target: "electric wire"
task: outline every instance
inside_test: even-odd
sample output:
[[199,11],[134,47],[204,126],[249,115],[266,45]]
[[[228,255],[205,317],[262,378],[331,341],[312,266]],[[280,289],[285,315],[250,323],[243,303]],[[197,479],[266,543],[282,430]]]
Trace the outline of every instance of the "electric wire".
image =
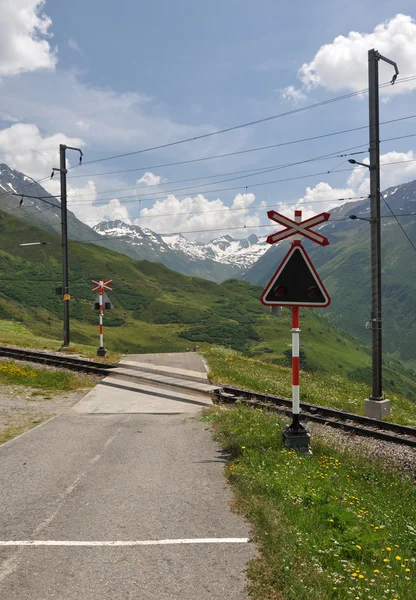
[[[246,153],[265,149],[304,142],[356,131],[364,129],[368,129],[368,125],[359,127],[320,135],[266,146],[208,157],[203,157],[186,161],[177,161],[173,163],[167,163],[160,165],[156,165],[131,169],[83,175],[77,175],[68,177],[68,179],[78,177],[87,177],[130,172],[140,170],[159,168],[208,160]],[[40,184],[50,179],[50,176],[35,180],[17,189],[16,193],[37,184]],[[416,115],[410,115],[381,122],[380,125],[389,124],[405,120],[411,119],[416,117]],[[395,85],[416,79],[416,75],[399,81]],[[75,165],[67,170],[69,171],[82,165]],[[0,198],[10,193],[8,192],[0,193]],[[352,95],[367,92],[369,90],[362,90]],[[385,87],[391,84],[387,83],[381,85],[380,88]],[[83,165],[90,164],[98,161],[91,161],[87,163],[84,162]],[[344,96],[332,100],[344,99]],[[213,135],[220,132],[213,132],[209,135]],[[305,110],[309,107],[303,107],[302,110]],[[142,150],[139,152],[144,152],[148,150]],[[316,105],[310,105],[311,108]],[[180,143],[184,143],[183,139]],[[394,139],[401,139],[399,138],[391,138]]]
[[[160,232],[153,232],[160,236],[180,235],[194,233],[206,233],[233,230],[257,229],[274,227],[273,223],[268,223],[270,224],[227,227],[197,230],[183,230],[172,232],[158,233]],[[101,243],[107,241],[129,239],[129,235],[124,235],[120,236],[103,236],[97,239],[97,238],[86,240],[69,240],[69,244],[76,243]],[[330,219],[329,223],[342,222],[352,222],[348,216],[336,219]],[[394,214],[395,217],[402,218],[416,216],[416,213],[405,213],[400,215]],[[380,219],[391,218],[390,215],[381,215]],[[55,243],[50,245],[56,245]]]
[[[333,158],[337,158],[362,154],[369,151],[365,144],[361,144],[323,155],[290,163],[286,163],[277,165],[270,165],[266,167],[260,167],[253,169],[248,169],[207,176],[178,180],[169,182],[169,184],[184,183],[194,181],[199,181],[202,179],[206,179],[242,174],[241,177],[237,177],[220,181],[202,183],[199,185],[213,185],[242,178],[246,176],[252,177],[277,170],[321,160],[330,160]],[[104,190],[100,192],[96,192],[72,196],[72,198],[83,197],[99,194],[115,194],[119,192],[143,189],[149,189],[146,185],[110,190]],[[337,153],[344,152],[358,148],[362,148],[364,146],[367,148],[358,152],[352,152],[344,155]],[[166,186],[166,183],[152,185],[151,188]],[[153,194],[159,194],[162,192],[158,191]],[[188,189],[186,188],[178,188],[181,189]]]
[[[328,175],[333,175],[345,172],[351,172],[356,169],[364,169],[368,168],[359,166],[352,169],[348,168],[344,169],[317,172],[308,174],[275,180],[253,183],[246,185],[233,186],[211,190],[197,189],[184,193],[176,194],[177,190],[171,190],[165,191],[162,195],[149,198],[153,193],[138,195],[123,196],[116,198],[119,200],[124,200],[124,203],[151,202],[158,200],[166,199],[166,195],[174,194],[177,198],[203,194],[211,194],[220,192],[247,189],[291,181],[301,180],[307,178]],[[387,163],[383,163],[381,167],[413,162],[416,162],[416,159],[401,161],[395,161]],[[105,199],[94,203],[93,206],[99,206],[108,203],[110,199]],[[89,203],[83,202],[68,202],[68,206],[84,205]]]
[[[309,110],[358,96],[369,92],[367,87],[363,89],[339,96],[280,113],[259,119],[229,127],[219,130],[159,145],[125,153],[122,153],[82,163],[85,165],[99,163],[140,154],[156,150],[164,149],[170,147],[215,136],[259,124],[269,122],[276,119],[300,113]],[[396,81],[395,85],[405,83],[416,79],[416,76],[410,76]],[[380,90],[391,85],[391,82],[387,82],[378,86]],[[74,165],[71,170],[80,166],[81,165]]]
[[386,199],[382,193],[380,193],[380,195],[383,199],[391,214],[395,219],[400,228],[412,247],[415,251],[416,253],[416,247],[415,245],[407,233],[398,219],[398,216],[394,213]]
[[[358,127],[300,139],[284,142],[243,150],[221,154],[182,161],[140,167],[132,169],[128,169],[112,171],[69,176],[68,179],[83,178],[119,174],[156,169],[167,167],[189,164],[238,155],[269,149],[312,141],[338,135],[344,134],[361,130],[368,129],[368,125]],[[380,122],[380,125],[390,124],[405,120],[416,118],[416,114]],[[399,138],[391,138],[394,139],[401,139]]]

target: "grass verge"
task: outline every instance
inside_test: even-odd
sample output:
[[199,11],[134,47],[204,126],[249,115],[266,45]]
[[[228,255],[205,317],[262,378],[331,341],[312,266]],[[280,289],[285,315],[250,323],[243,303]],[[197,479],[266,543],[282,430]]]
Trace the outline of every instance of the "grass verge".
[[282,428],[285,422],[282,417],[240,406],[232,409],[216,410],[204,417],[214,424],[217,439],[233,456],[227,467],[227,473],[236,493],[236,508],[250,520],[253,526],[253,536],[261,554],[248,565],[249,591],[256,600],[408,600],[416,598],[416,491],[412,481],[376,461],[349,451],[336,449],[325,439],[314,436],[312,458],[295,453],[282,446]]
[[[0,345],[14,346],[19,348],[58,351],[62,344],[62,340],[55,339],[38,335],[33,332],[21,323],[14,321],[0,320]],[[117,352],[108,351],[105,358],[100,358],[96,356],[97,347],[81,344],[70,344],[70,347],[64,353],[70,355],[77,354],[94,360],[99,362],[110,363],[115,363],[120,361],[120,356]]]
[[76,374],[72,372],[56,369],[47,369],[37,368],[12,361],[0,361],[0,383],[28,386],[34,388],[61,391],[74,390],[94,386],[96,382],[96,378],[86,374]]
[[[209,366],[211,382],[226,384],[225,383],[268,394],[280,395],[290,399],[292,390],[291,368],[269,364],[257,359],[248,358],[237,352],[223,347],[212,347],[202,352]],[[338,374],[334,374],[317,371],[311,372],[302,371],[300,384],[301,396],[301,401],[308,403],[337,408],[357,414],[364,414],[364,399],[369,397],[370,389],[366,384],[355,381]],[[386,420],[405,425],[416,425],[416,404],[398,395],[388,394],[391,402],[391,416]]]

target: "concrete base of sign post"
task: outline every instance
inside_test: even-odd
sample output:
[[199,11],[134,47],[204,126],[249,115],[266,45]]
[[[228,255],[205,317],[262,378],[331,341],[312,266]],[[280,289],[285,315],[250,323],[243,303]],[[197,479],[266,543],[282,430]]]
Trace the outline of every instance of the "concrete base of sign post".
[[310,455],[312,454],[310,447],[310,440],[311,436],[308,430],[301,424],[299,429],[295,429],[291,426],[287,426],[283,431],[283,443],[290,448],[294,450],[297,450]]
[[106,355],[106,351],[104,347],[99,347],[97,351],[97,356],[101,357],[105,357]]
[[365,399],[365,416],[374,419],[381,420],[385,417],[390,415],[390,400],[386,399],[381,400]]

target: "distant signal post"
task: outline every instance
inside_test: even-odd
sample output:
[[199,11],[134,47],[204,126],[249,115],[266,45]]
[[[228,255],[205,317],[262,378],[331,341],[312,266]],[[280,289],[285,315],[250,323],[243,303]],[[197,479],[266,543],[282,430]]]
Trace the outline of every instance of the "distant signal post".
[[99,310],[99,340],[99,347],[97,350],[97,356],[101,357],[105,357],[106,351],[104,347],[103,338],[103,324],[104,308],[109,309],[113,308],[108,298],[107,298],[104,290],[113,290],[109,285],[112,281],[112,280],[105,281],[101,280],[98,281],[92,280],[93,283],[96,284],[92,291],[99,291],[97,299],[99,301],[94,303],[93,310]]
[[267,212],[269,218],[286,228],[267,237],[267,242],[271,244],[279,242],[292,236],[294,237],[290,248],[277,270],[264,290],[260,301],[266,306],[289,306],[292,310],[292,423],[284,431],[283,435],[285,444],[292,448],[310,452],[310,434],[300,421],[300,307],[321,308],[330,305],[330,297],[312,263],[305,249],[302,245],[302,236],[323,246],[329,245],[328,239],[319,233],[312,231],[312,228],[328,220],[331,214],[324,212],[302,222],[302,210],[296,210],[294,221],[274,211]]

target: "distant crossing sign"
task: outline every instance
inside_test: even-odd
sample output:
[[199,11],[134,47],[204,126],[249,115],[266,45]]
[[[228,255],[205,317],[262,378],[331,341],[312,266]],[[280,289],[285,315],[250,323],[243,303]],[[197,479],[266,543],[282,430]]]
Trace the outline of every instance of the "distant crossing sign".
[[313,265],[305,249],[300,245],[292,245],[279,267],[264,290],[260,301],[267,306],[325,307],[330,304],[330,299],[329,295]]
[[99,288],[102,287],[102,290],[112,290],[112,288],[107,284],[112,283],[112,280],[102,281],[103,280],[99,281],[92,280],[93,284],[96,284],[96,287],[95,287],[91,290],[94,291],[101,289]]
[[321,223],[325,222],[329,219],[330,214],[325,212],[305,220],[306,221],[295,221],[271,209],[267,214],[270,219],[286,227],[284,229],[267,237],[267,242],[271,244],[276,243],[294,235],[301,235],[323,246],[329,245],[328,239],[320,234],[310,230]]

